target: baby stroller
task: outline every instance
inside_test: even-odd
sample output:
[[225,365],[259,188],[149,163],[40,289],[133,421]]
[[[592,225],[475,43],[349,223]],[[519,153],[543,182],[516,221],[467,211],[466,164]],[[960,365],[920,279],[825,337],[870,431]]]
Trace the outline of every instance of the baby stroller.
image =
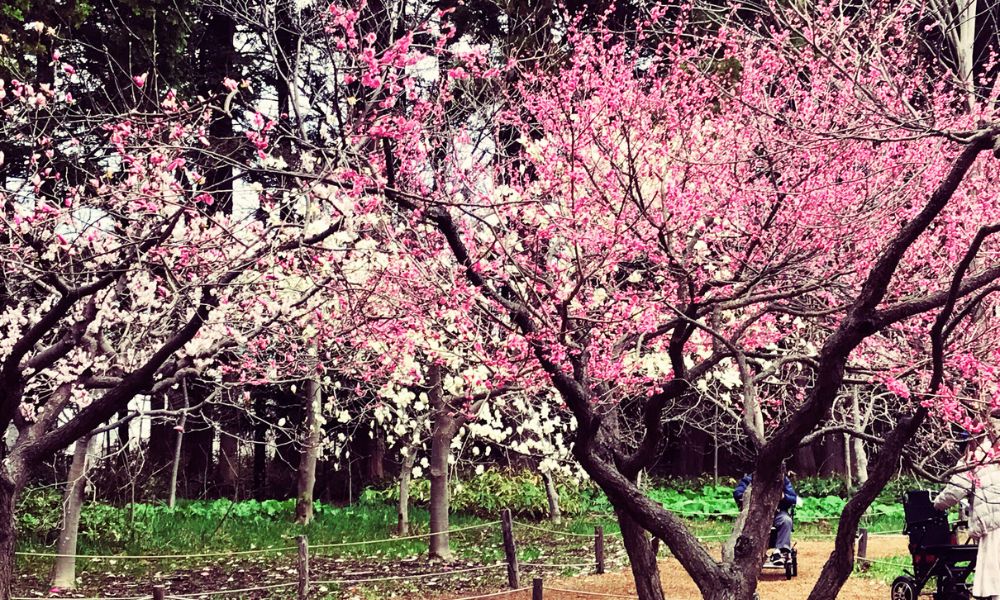
[[[767,549],[765,557],[781,556],[780,560],[776,561],[771,558],[765,558],[762,568],[766,570],[783,570],[787,581],[797,576],[797,551],[793,544],[792,548],[782,557],[776,546],[777,529],[772,526],[769,537]],[[787,510],[788,515],[794,519],[794,505]]]
[[953,529],[949,524],[946,513],[934,508],[929,490],[908,491],[903,498],[905,523],[904,533],[909,536],[909,550],[913,563],[913,574],[896,577],[891,586],[891,600],[916,600],[921,591],[931,578],[936,578],[936,590],[933,595],[933,600],[967,600],[971,598],[971,584],[966,581],[975,568],[978,547],[972,543],[958,545],[956,531],[961,524],[960,520]]

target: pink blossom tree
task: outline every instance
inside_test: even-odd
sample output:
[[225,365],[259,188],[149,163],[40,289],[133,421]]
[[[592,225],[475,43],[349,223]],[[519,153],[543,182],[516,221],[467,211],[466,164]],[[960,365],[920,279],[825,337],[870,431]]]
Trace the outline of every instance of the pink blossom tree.
[[[318,245],[341,226],[335,219],[308,231],[301,223],[258,219],[253,209],[271,207],[273,194],[250,192],[249,209],[221,215],[210,209],[216,199],[205,190],[199,159],[208,153],[206,132],[215,111],[207,101],[189,105],[170,92],[155,98],[147,76],[135,77],[136,104],[156,109],[100,116],[78,112],[61,75],[53,82],[36,85],[15,79],[0,82],[0,135],[19,147],[32,148],[27,157],[0,157],[0,331],[0,429],[17,428],[16,442],[4,453],[0,481],[0,598],[10,597],[15,546],[14,503],[36,464],[88,435],[139,396],[157,394],[192,376],[216,381],[222,376],[214,357],[254,332],[230,327],[239,308],[261,293],[267,293],[272,271],[299,255],[316,255]],[[258,114],[245,123],[245,136],[255,155],[242,168],[264,170],[270,124]],[[258,314],[253,326],[259,329],[289,313],[288,305]],[[72,65],[64,65],[59,73],[72,74]]]
[[[354,31],[354,10],[331,7],[331,44],[343,79],[362,84],[349,100],[359,116],[342,133],[364,157],[341,165],[331,177],[365,182],[350,194],[359,202],[379,198],[435,227],[452,259],[454,277],[477,291],[480,304],[520,337],[579,426],[573,453],[617,509],[641,599],[662,598],[649,533],[664,541],[708,598],[752,598],[786,458],[810,435],[820,431],[844,387],[846,370],[867,371],[895,393],[901,415],[881,447],[867,481],[848,504],[838,530],[837,544],[812,598],[834,597],[851,570],[857,521],[893,472],[899,455],[931,411],[946,419],[965,419],[954,397],[963,377],[993,373],[994,351],[961,351],[979,328],[992,329],[991,294],[1000,271],[980,258],[995,250],[996,208],[991,200],[997,165],[983,156],[995,143],[992,95],[969,107],[967,86],[920,51],[921,6],[871,7],[852,15],[826,4],[785,10],[774,7],[761,19],[693,26],[686,10],[667,24],[660,11],[627,36],[568,28],[554,70],[521,71],[517,62],[496,63],[485,49],[467,49],[449,38],[446,13],[425,23],[431,42],[417,49],[410,33],[382,52]],[[710,379],[726,390],[717,404],[738,422],[754,457],[754,490],[717,560],[674,515],[642,494],[635,478],[657,456],[666,411],[699,403]],[[508,125],[520,132],[520,151],[503,155],[490,135]],[[908,388],[898,376],[914,355],[927,359],[907,372]],[[641,431],[634,443],[623,443],[623,424]],[[995,380],[974,383],[986,396],[996,392]]]

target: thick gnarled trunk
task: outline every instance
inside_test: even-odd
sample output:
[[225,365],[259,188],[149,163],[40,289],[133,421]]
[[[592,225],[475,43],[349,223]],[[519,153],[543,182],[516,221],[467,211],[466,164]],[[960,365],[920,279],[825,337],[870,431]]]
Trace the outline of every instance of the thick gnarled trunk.
[[920,408],[914,415],[904,418],[888,437],[876,456],[868,479],[857,491],[846,504],[838,524],[834,550],[824,565],[817,582],[807,600],[834,600],[853,570],[855,557],[855,539],[859,523],[864,513],[895,473],[904,447],[913,437],[926,417],[928,409]]
[[18,496],[22,489],[26,478],[24,464],[14,458],[9,457],[3,461],[2,467],[4,472],[0,476],[0,600],[9,600],[11,596],[15,567],[16,534],[15,517],[15,508]]
[[629,560],[639,600],[665,600],[660,579],[655,548],[647,532],[632,519],[626,512],[620,510],[616,512],[622,535],[624,544]]
[[16,542],[16,536],[14,514],[14,505],[16,501],[16,488],[7,481],[0,481],[0,600],[8,600],[11,596],[11,589],[14,576],[14,569]]

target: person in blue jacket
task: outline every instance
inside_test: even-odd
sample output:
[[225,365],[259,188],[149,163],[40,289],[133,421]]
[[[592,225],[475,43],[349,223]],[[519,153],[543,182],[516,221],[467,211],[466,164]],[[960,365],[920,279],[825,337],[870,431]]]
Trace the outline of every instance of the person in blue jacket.
[[[776,536],[775,547],[779,552],[770,558],[773,564],[782,564],[791,550],[791,536],[793,528],[793,520],[788,511],[797,504],[797,495],[788,476],[784,477],[784,488],[783,495],[778,504],[773,523],[777,533]],[[746,474],[739,482],[733,492],[734,498],[738,506],[742,508],[743,497],[752,482],[752,475]]]

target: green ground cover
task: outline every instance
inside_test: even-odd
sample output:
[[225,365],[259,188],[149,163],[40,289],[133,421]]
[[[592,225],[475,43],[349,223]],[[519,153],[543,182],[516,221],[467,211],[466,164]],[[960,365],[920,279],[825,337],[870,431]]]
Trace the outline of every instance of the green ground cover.
[[[294,567],[295,536],[306,535],[311,546],[388,538],[393,538],[396,523],[395,490],[368,490],[357,503],[345,507],[317,503],[314,522],[305,527],[293,524],[294,500],[182,501],[173,510],[159,504],[138,503],[120,507],[90,501],[83,509],[78,553],[88,555],[187,555],[200,553],[276,549],[273,554],[220,557],[187,557],[141,561],[109,559],[78,562],[78,572],[84,579],[113,572],[124,577],[142,577],[184,569],[202,569],[205,562],[225,562],[228,569],[245,570],[256,565],[270,565],[279,570]],[[454,486],[452,529],[485,524],[497,520],[503,507],[510,507],[520,522],[578,535],[558,535],[516,525],[520,559],[525,563],[572,564],[591,561],[595,526],[603,526],[607,539],[609,569],[626,565],[612,509],[604,496],[592,487],[569,485],[560,488],[565,521],[556,527],[543,520],[547,507],[542,483],[532,474],[511,475],[488,471],[484,476]],[[696,534],[714,541],[729,533],[735,508],[731,493],[732,482],[718,485],[693,481],[656,482],[648,491],[648,496],[684,517]],[[23,552],[52,552],[59,527],[61,498],[55,489],[28,491],[18,511],[19,549]],[[804,502],[796,511],[796,539],[828,536],[834,532],[846,499],[832,480],[804,480],[796,483]],[[395,562],[413,560],[426,553],[426,540],[419,538],[313,550],[313,556],[333,561]],[[451,541],[457,560],[472,564],[490,564],[503,560],[500,529],[496,525],[455,533]],[[903,489],[925,487],[914,481],[898,481],[873,504],[862,525],[876,532],[902,531],[902,508],[897,499]],[[416,482],[411,513],[413,536],[428,532],[427,484]],[[23,556],[18,558],[20,572],[35,573],[41,583],[51,565],[51,557]],[[888,579],[900,574],[910,558],[898,557],[895,565],[874,565],[867,575]],[[557,572],[570,575],[575,569],[569,568]]]

